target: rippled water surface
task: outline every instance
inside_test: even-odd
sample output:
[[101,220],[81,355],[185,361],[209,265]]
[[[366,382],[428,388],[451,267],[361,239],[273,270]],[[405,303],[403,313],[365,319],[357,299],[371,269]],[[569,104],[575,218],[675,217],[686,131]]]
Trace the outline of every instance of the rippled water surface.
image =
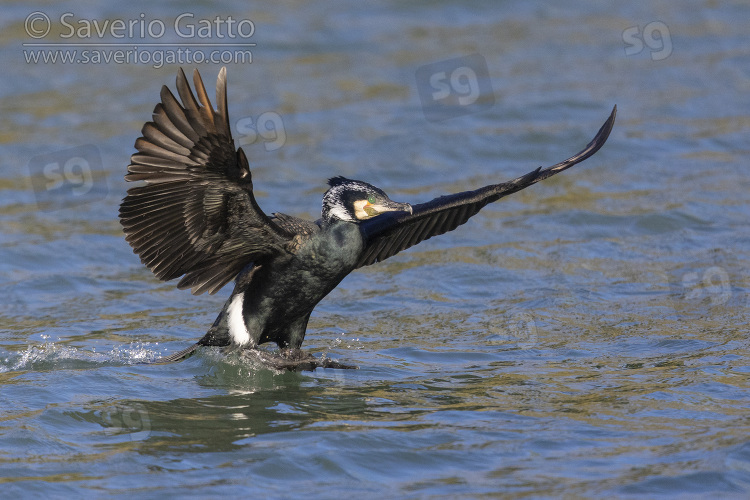
[[[749,8],[745,2],[633,2],[619,6],[578,2],[550,5],[510,2],[286,2],[271,3],[82,5],[5,3],[0,38],[0,298],[0,496],[248,496],[262,498],[418,497],[695,495],[745,498],[750,491],[750,381],[748,329],[750,71]],[[156,280],[131,251],[117,221],[117,208],[128,186],[123,178],[135,139],[158,99],[161,84],[173,85],[178,64],[25,62],[35,43],[116,43],[98,50],[175,50],[189,43],[229,43],[215,32],[208,38],[182,39],[173,32],[175,19],[186,12],[185,22],[228,17],[253,20],[252,63],[228,63],[230,113],[236,138],[249,155],[261,208],[317,219],[326,177],[342,175],[371,181],[397,200],[416,202],[505,180],[564,159],[585,146],[616,103],[619,117],[608,143],[591,160],[487,208],[461,228],[351,275],[314,310],[304,348],[361,367],[357,370],[278,373],[208,349],[179,364],[140,364],[188,346],[206,332],[230,291],[196,297]],[[60,17],[75,21],[161,20],[167,31],[162,38],[67,35]],[[456,95],[479,93],[473,107],[439,107],[423,74],[434,76]],[[221,64],[181,65],[200,68],[209,89]],[[51,31],[43,35],[44,17],[28,18],[38,11],[50,19]]]

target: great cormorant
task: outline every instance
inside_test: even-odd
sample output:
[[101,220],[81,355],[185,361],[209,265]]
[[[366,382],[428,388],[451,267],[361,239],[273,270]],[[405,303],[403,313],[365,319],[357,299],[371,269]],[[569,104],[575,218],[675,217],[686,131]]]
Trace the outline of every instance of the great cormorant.
[[[120,207],[120,220],[128,241],[143,263],[162,281],[181,277],[178,288],[190,288],[193,294],[214,293],[236,278],[234,289],[212,327],[196,344],[171,356],[160,358],[160,362],[176,361],[189,355],[200,346],[223,346],[239,349],[277,368],[312,369],[318,366],[347,367],[328,360],[319,360],[300,350],[312,309],[353,270],[386,259],[422,241],[457,228],[490,203],[562,171],[592,156],[606,141],[615,121],[616,107],[589,145],[572,157],[545,169],[540,167],[511,181],[440,197],[428,202],[414,205],[392,201],[385,192],[365,182],[338,177],[328,180],[329,188],[323,197],[322,218],[314,222],[279,213],[265,214],[255,200],[249,164],[242,148],[235,149],[228,117],[225,67],[221,69],[217,79],[216,96],[218,109],[214,110],[197,69],[193,78],[197,101],[182,70],[178,72],[176,84],[181,103],[165,85],[161,89],[161,101],[153,110],[153,121],[145,123],[125,178],[129,181],[145,181],[145,185],[130,188]],[[257,349],[258,345],[274,341],[281,349],[277,356]]]

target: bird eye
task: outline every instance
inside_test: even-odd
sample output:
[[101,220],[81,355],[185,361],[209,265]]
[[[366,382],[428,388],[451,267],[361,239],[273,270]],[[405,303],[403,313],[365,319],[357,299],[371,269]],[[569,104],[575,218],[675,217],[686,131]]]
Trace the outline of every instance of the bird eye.
[[374,204],[375,202],[374,196],[373,195],[369,195],[367,201],[369,204]]

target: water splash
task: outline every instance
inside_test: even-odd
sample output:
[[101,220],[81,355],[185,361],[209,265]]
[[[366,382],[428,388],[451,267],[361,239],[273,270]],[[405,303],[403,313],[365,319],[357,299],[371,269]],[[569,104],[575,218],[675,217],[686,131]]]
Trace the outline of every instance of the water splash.
[[151,343],[132,343],[126,346],[119,346],[112,349],[108,352],[96,352],[96,350],[86,350],[51,342],[45,342],[41,344],[28,346],[25,351],[13,352],[7,352],[0,354],[0,373],[16,371],[46,371],[60,369],[87,369],[99,367],[105,365],[128,365],[152,362],[160,357],[161,353],[153,348]]

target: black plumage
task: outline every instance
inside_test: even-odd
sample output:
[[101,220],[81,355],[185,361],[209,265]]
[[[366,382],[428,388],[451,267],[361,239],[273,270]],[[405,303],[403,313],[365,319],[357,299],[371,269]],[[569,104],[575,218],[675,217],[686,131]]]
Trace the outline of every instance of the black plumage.
[[[422,241],[455,229],[490,203],[562,171],[592,156],[605,142],[614,124],[616,108],[591,142],[573,157],[547,168],[539,168],[512,181],[436,198],[430,202],[414,205],[394,202],[381,190],[364,182],[338,177],[330,179],[323,201],[322,218],[314,222],[279,213],[267,216],[254,199],[251,171],[243,149],[235,149],[228,118],[225,68],[218,75],[216,94],[218,109],[214,110],[197,69],[193,76],[197,100],[181,69],[176,84],[180,102],[165,85],[151,122],[145,123],[125,179],[146,182],[129,190],[120,207],[120,219],[128,241],[144,263],[161,281],[182,277],[177,287],[191,289],[193,294],[214,293],[235,278],[235,288],[213,326],[197,344],[162,360],[173,361],[191,354],[200,344],[238,348],[279,368],[298,369],[324,365],[299,350],[312,309],[352,270],[386,259]],[[264,342],[276,342],[282,349],[280,355],[273,355],[254,349]],[[342,366],[328,361],[327,366]]]

